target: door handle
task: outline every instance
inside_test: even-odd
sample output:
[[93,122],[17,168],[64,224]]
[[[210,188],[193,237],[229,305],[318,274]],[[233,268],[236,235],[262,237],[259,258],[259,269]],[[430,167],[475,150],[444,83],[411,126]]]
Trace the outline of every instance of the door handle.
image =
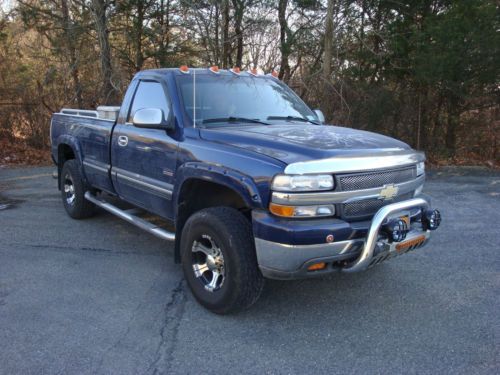
[[118,139],[118,145],[124,147],[128,145],[128,137],[126,136],[119,136]]
[[152,150],[152,148],[148,146],[136,146],[137,149],[143,151],[148,152]]

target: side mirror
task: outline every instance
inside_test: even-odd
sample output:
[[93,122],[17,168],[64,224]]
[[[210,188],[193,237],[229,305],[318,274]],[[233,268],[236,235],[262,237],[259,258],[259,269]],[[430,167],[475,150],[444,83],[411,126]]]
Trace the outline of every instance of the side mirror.
[[324,124],[325,122],[325,117],[323,113],[320,109],[315,109],[314,112],[316,115],[321,124]]
[[162,110],[158,108],[144,108],[136,111],[133,117],[133,122],[134,126],[141,128],[162,129],[172,129],[173,127],[172,123],[168,117],[164,120],[164,114]]

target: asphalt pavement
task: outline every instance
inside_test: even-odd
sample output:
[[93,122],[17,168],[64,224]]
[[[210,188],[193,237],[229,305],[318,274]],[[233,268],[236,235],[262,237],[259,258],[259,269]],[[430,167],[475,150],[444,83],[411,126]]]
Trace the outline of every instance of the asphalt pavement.
[[477,168],[451,168],[431,172],[424,191],[433,197],[433,205],[441,210],[444,220],[428,246],[359,274],[336,274],[324,279],[293,281],[267,281],[262,297],[249,311],[229,316],[214,315],[197,304],[184,282],[181,267],[173,262],[173,246],[156,238],[105,212],[86,220],[74,221],[65,214],[51,168],[25,168],[21,169],[0,169],[0,374],[247,374],[305,374],[326,373],[358,374],[399,373],[439,374],[500,374],[500,173]]

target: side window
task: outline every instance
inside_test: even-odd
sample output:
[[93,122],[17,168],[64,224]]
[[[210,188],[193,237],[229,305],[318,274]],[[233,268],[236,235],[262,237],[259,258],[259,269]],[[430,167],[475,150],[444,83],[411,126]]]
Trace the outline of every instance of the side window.
[[157,82],[147,81],[141,81],[139,84],[134,96],[130,111],[129,113],[128,122],[132,122],[133,117],[136,111],[140,109],[147,108],[158,108],[162,110],[165,117],[168,117],[169,112],[169,108],[167,100],[165,93],[161,84]]

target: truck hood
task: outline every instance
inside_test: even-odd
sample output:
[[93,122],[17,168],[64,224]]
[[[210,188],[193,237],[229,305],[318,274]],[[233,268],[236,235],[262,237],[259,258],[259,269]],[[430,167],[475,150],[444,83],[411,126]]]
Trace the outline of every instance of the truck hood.
[[373,154],[379,151],[409,150],[410,148],[407,144],[389,137],[370,132],[343,127],[319,125],[289,124],[281,125],[248,125],[230,126],[207,129],[200,129],[200,134],[203,139],[242,148],[277,159],[287,164],[311,160],[322,159],[336,156]]

